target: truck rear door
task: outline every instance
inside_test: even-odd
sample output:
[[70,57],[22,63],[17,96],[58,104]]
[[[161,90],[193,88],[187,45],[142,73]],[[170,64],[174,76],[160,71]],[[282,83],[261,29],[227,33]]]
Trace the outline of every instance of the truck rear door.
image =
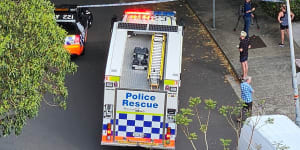
[[130,146],[135,145],[145,147],[152,147],[163,148],[168,125],[165,122],[166,96],[166,92],[137,90],[129,89],[116,89],[115,111],[113,126],[114,131],[113,132],[114,137],[113,138],[114,142]]

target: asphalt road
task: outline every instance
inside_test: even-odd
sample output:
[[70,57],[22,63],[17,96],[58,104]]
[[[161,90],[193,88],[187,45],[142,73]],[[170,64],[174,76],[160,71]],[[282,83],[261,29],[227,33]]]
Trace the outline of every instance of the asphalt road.
[[[38,117],[28,122],[20,136],[16,136],[12,135],[4,138],[0,138],[0,150],[101,150],[125,150],[133,148],[108,147],[100,145],[102,114],[103,87],[104,73],[109,42],[110,34],[109,30],[110,26],[110,19],[113,14],[121,15],[126,8],[124,7],[116,7],[112,8],[92,8],[94,19],[93,25],[88,32],[88,42],[86,46],[86,54],[73,60],[79,67],[78,72],[67,77],[66,84],[69,90],[68,107],[66,111],[42,104]],[[217,104],[232,104],[238,99],[230,85],[225,80],[225,75],[229,74],[226,68],[222,64],[221,59],[217,56],[213,46],[205,43],[212,42],[202,30],[197,20],[185,6],[179,2],[166,4],[141,6],[158,10],[165,10],[176,9],[179,18],[182,17],[186,20],[186,28],[184,37],[184,41],[182,75],[182,86],[180,90],[180,107],[187,106],[187,99],[191,96],[200,96],[204,99],[211,98],[219,102]],[[208,142],[211,150],[223,149],[218,138],[234,138],[233,131],[226,123],[224,119],[215,110],[212,114],[209,130]],[[192,148],[189,142],[179,129],[176,144],[176,149],[180,150],[184,149],[188,150]],[[202,136],[195,143],[199,150],[205,148]],[[95,1],[76,1],[80,4],[91,4]],[[196,131],[199,127],[193,124],[190,129]],[[74,0],[66,0],[62,3],[74,3]],[[203,115],[207,113],[202,106],[200,110]],[[57,0],[51,0],[57,4],[62,4]],[[100,3],[108,3],[112,1],[105,0]]]

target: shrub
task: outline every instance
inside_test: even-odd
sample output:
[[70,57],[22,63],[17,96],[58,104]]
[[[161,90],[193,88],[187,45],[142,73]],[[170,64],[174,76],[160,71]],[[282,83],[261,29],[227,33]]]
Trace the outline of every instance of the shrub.
[[[260,2],[260,4],[262,8],[266,13],[272,17],[275,17],[273,18],[277,19],[278,14],[280,10],[280,4],[282,3],[266,2]],[[294,21],[299,21],[300,19],[300,0],[293,0],[289,2],[291,3],[290,4],[291,10],[295,15]]]

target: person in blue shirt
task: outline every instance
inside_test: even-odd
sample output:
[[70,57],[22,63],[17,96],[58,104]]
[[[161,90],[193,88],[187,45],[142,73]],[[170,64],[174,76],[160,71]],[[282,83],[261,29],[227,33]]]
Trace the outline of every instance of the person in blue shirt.
[[251,79],[253,79],[249,76],[247,76],[240,85],[241,89],[241,95],[242,101],[243,101],[245,105],[243,106],[242,115],[237,118],[237,121],[240,122],[240,121],[245,119],[247,117],[241,117],[245,115],[245,111],[249,112],[250,116],[252,111],[252,106],[253,102],[252,95],[254,92],[254,91],[250,84],[251,83]]
[[249,30],[251,22],[251,17],[253,17],[255,16],[251,13],[255,11],[255,8],[252,8],[251,1],[252,0],[245,0],[244,7],[244,30],[247,34],[247,37],[246,38],[250,37],[249,36]]
[[251,79],[253,79],[249,76],[247,76],[246,78],[245,76],[244,82],[241,83],[241,97],[244,102],[247,105],[243,108],[245,108],[249,111],[251,112],[252,108],[252,101],[253,103],[252,95],[254,92],[254,91],[250,84],[251,83]]

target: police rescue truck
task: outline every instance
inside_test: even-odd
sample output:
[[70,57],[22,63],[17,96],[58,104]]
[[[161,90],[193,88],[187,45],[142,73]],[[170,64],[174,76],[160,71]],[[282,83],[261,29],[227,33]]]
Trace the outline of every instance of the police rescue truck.
[[177,129],[175,122],[174,117],[178,110],[178,92],[180,85],[182,54],[183,30],[182,26],[177,26],[176,21],[175,12],[150,11],[144,10],[126,10],[122,20],[114,23],[109,50],[105,74],[104,107],[101,145],[126,146],[135,146],[156,148],[163,149],[175,149],[175,140]]

